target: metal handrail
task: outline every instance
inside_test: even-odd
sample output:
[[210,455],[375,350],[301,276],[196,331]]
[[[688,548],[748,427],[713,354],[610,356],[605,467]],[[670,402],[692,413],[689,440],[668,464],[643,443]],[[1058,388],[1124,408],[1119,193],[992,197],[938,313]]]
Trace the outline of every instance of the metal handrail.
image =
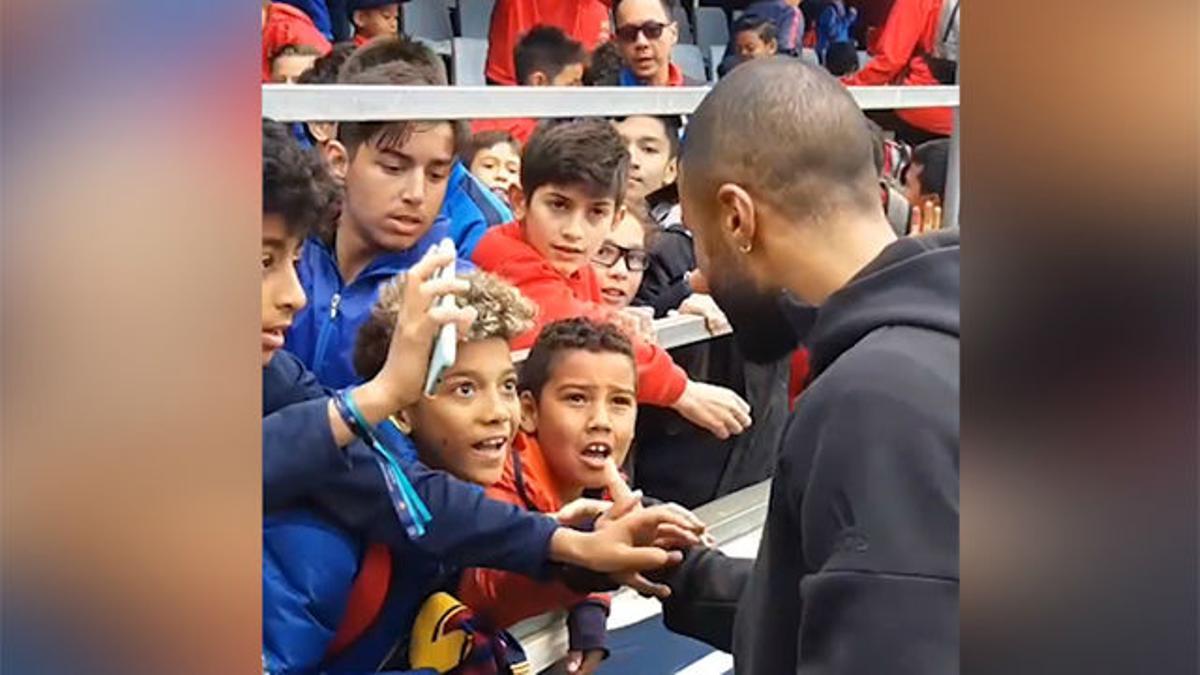
[[[288,85],[266,84],[262,86],[263,116],[280,121],[306,121],[325,120],[370,121],[436,119],[490,119],[520,117],[554,118],[598,116],[649,115],[684,115],[692,113],[709,91],[709,87],[537,87],[457,86],[448,87],[326,84],[316,85]],[[959,106],[959,87],[939,85],[935,86],[856,86],[847,88],[863,110]]]

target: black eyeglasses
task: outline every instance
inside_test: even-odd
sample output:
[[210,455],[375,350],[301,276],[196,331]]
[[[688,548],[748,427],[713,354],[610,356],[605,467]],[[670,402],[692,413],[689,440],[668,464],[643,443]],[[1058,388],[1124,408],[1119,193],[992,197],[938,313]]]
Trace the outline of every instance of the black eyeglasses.
[[605,267],[612,267],[620,260],[624,259],[627,269],[632,272],[637,272],[647,270],[649,263],[649,255],[645,249],[637,248],[626,248],[610,242],[605,242],[593,257],[594,262]]
[[648,40],[655,40],[661,37],[665,29],[669,24],[662,23],[657,21],[650,20],[640,24],[630,24],[624,25],[618,28],[615,33],[619,41],[630,43],[636,42],[639,33],[644,33]]

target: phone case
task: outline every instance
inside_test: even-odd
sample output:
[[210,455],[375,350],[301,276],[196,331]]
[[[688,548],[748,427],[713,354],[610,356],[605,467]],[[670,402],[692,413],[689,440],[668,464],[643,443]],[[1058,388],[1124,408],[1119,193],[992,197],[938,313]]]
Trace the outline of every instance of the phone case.
[[[452,366],[456,359],[457,331],[457,326],[451,322],[441,327],[435,339],[427,375],[425,390],[426,395],[433,395],[444,372]],[[452,261],[447,265],[439,270],[434,277],[439,279],[454,277],[456,269],[456,261]],[[435,306],[444,307],[452,307],[455,301],[453,295],[445,295],[435,300]],[[456,255],[456,248],[452,240],[446,238],[438,245]]]

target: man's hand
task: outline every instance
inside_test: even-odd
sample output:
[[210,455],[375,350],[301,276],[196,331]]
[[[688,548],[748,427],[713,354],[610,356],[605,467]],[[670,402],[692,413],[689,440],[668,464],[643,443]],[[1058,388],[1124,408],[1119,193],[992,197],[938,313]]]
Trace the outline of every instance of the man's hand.
[[731,330],[731,326],[726,316],[710,295],[702,293],[694,293],[683,300],[678,309],[680,314],[689,314],[703,317],[708,331],[714,335],[726,333]]
[[456,323],[463,335],[477,317],[476,309],[469,307],[434,307],[436,299],[447,294],[459,295],[468,291],[469,283],[462,278],[433,279],[437,270],[455,261],[453,255],[435,246],[406,272],[403,307],[397,318],[387,358],[380,372],[368,383],[379,388],[393,406],[391,413],[419,401],[424,386],[434,339],[439,329],[445,324]]
[[576,675],[593,675],[598,669],[604,658],[604,650],[591,650],[584,652],[573,650],[568,653],[566,664],[567,672]]
[[671,407],[693,423],[706,429],[720,439],[726,439],[733,435],[741,433],[751,426],[750,405],[737,394],[727,388],[689,380],[682,395]]

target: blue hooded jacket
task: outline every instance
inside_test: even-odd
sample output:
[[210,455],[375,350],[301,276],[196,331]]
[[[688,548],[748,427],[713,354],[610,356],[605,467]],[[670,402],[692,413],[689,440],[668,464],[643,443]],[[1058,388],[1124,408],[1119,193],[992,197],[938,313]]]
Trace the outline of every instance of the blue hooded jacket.
[[449,178],[449,184],[441,212],[450,222],[450,236],[455,243],[460,258],[469,259],[480,238],[488,228],[513,221],[514,217],[508,206],[468,171],[461,161],[456,161]]
[[[450,221],[440,215],[426,234],[407,250],[378,256],[349,284],[345,283],[338,268],[335,251],[319,239],[311,238],[305,242],[301,256],[299,275],[308,303],[295,317],[285,341],[286,349],[297,356],[325,387],[338,389],[362,382],[353,365],[353,351],[359,329],[369,317],[380,286],[419,261],[428,249],[450,234]],[[467,271],[474,268],[459,252],[459,271]]]
[[366,541],[388,544],[393,560],[393,585],[378,621],[332,663],[322,664],[335,672],[374,672],[402,631],[408,631],[420,603],[453,568],[470,566],[493,567],[544,579],[550,573],[549,544],[557,525],[553,519],[487,498],[481,488],[419,463],[410,441],[387,422],[376,428],[381,440],[394,450],[410,483],[433,516],[423,537],[410,540],[393,504],[373,451],[360,440],[338,449],[328,424],[328,394],[293,355],[280,350],[263,370],[263,471],[264,529],[263,586],[265,670],[286,673],[314,672],[319,665],[340,621]]

